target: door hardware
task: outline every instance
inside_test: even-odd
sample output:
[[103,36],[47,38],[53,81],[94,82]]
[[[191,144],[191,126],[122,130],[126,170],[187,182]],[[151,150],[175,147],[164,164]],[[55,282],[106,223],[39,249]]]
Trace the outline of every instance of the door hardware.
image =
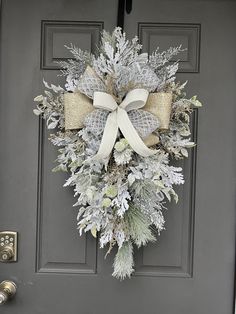
[[4,304],[10,300],[12,298],[13,298],[16,293],[17,287],[15,283],[11,281],[7,281],[7,280],[0,283],[0,305]]
[[129,14],[131,13],[132,9],[132,0],[126,0],[126,13]]
[[9,231],[4,231],[0,232],[0,262],[6,262],[4,263],[11,262],[16,262],[17,260],[17,232]]
[[132,10],[132,0],[119,0],[118,3],[118,7],[117,22],[117,26],[121,27],[122,28],[124,27],[124,23],[125,13],[130,14]]

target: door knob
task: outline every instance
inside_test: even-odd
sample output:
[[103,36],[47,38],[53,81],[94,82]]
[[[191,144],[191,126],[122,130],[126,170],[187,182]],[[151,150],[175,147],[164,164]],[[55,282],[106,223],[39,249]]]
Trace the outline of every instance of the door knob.
[[17,288],[15,283],[11,281],[7,281],[7,280],[0,283],[0,305],[5,303],[9,301],[12,297],[13,298],[16,293]]

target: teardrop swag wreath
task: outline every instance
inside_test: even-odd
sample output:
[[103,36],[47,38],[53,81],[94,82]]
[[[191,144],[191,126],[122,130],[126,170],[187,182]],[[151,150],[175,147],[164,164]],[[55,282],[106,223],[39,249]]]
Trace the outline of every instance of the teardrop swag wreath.
[[163,52],[156,51],[150,55],[141,52],[141,47],[136,36],[130,42],[120,28],[115,28],[112,34],[103,31],[97,56],[83,51],[71,45],[67,47],[73,56],[71,60],[60,62],[62,68],[61,72],[66,78],[65,88],[44,82],[46,90],[44,95],[37,96],[34,100],[38,103],[34,113],[42,116],[48,129],[57,129],[57,132],[50,135],[50,140],[58,149],[58,165],[52,171],[67,171],[69,176],[64,186],[73,186],[76,200],[75,206],[78,206],[78,227],[80,234],[90,231],[94,237],[99,237],[100,248],[108,246],[108,254],[115,246],[117,251],[114,261],[114,269],[113,276],[120,279],[130,276],[134,270],[133,249],[134,245],[140,247],[155,240],[164,227],[163,211],[166,207],[166,200],[171,201],[172,197],[177,203],[178,197],[172,186],[184,183],[182,168],[171,166],[171,160],[188,157],[187,148],[195,146],[190,137],[190,115],[194,106],[201,107],[200,103],[195,96],[186,100],[184,90],[185,84],[175,83],[175,77],[178,67],[178,62],[168,62],[181,51],[181,47],[171,48]]

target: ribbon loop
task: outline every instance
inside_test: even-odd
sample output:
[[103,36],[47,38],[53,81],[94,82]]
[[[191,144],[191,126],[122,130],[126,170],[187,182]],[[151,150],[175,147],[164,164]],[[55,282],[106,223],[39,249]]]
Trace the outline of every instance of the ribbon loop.
[[127,140],[130,145],[135,152],[144,157],[147,157],[155,154],[156,150],[149,149],[145,144],[134,127],[128,116],[127,112],[135,109],[139,109],[145,106],[148,96],[148,91],[144,89],[134,89],[127,94],[125,98],[119,106],[111,95],[103,92],[95,92],[93,106],[96,108],[107,110],[111,112],[108,116],[99,149],[97,153],[94,157],[96,159],[104,159],[108,157],[112,151],[117,137],[118,131],[120,129],[123,135]]
[[112,96],[112,95],[102,92],[95,92],[94,94],[94,98],[93,105],[95,108],[102,109],[110,111],[112,111],[116,110],[118,106],[116,102]]
[[121,108],[125,109],[127,112],[131,110],[138,109],[139,109],[145,106],[147,99],[149,94],[147,90],[143,89],[135,89],[128,92],[128,93],[125,98],[119,106]]

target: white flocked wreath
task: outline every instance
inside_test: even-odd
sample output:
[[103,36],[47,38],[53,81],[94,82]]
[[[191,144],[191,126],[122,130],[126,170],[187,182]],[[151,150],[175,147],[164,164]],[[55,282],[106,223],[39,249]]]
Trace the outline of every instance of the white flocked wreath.
[[143,246],[155,240],[164,228],[165,223],[163,212],[166,208],[166,201],[179,201],[173,186],[184,183],[182,168],[171,165],[172,160],[188,157],[187,149],[196,145],[191,141],[190,126],[190,115],[194,107],[200,107],[201,103],[194,97],[187,99],[184,90],[186,83],[181,84],[175,81],[175,75],[178,69],[178,63],[170,60],[182,50],[181,46],[161,52],[158,49],[150,55],[143,53],[137,37],[127,41],[125,33],[118,27],[110,34],[103,30],[101,37],[101,42],[96,55],[80,50],[72,45],[67,47],[74,58],[60,62],[62,75],[66,77],[65,88],[44,82],[45,90],[44,95],[36,96],[37,107],[33,112],[45,119],[47,128],[57,130],[49,136],[52,144],[58,147],[57,165],[52,171],[64,171],[68,173],[68,178],[64,186],[72,186],[74,190],[75,204],[78,208],[78,228],[80,233],[89,232],[98,239],[101,248],[107,247],[107,254],[115,247],[116,253],[113,265],[114,269],[113,276],[120,279],[130,276],[134,270],[133,248]]

